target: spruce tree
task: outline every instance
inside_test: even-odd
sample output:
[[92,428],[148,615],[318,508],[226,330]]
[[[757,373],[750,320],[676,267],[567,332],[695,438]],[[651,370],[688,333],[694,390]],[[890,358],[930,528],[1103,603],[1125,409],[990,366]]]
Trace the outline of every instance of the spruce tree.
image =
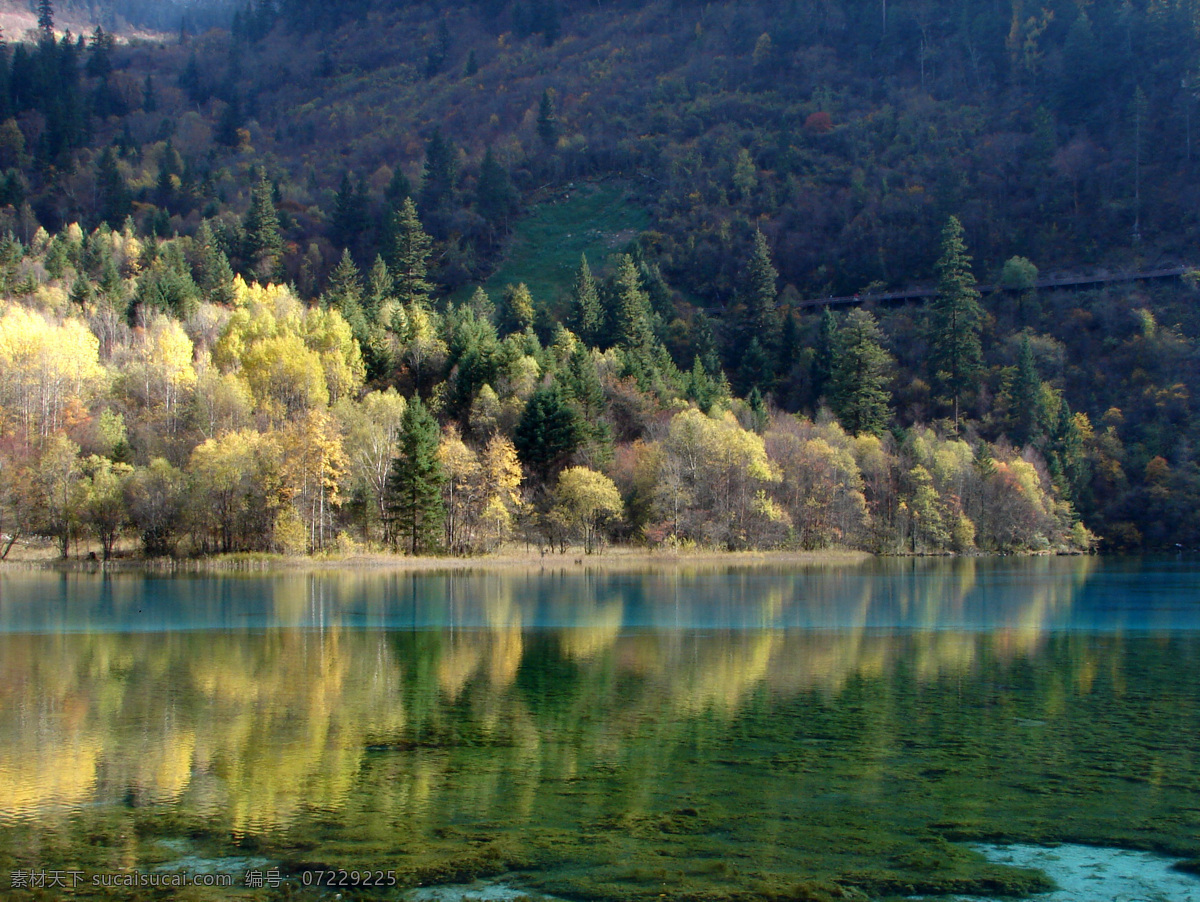
[[1027,335],[1022,338],[1017,370],[1012,389],[1013,429],[1012,440],[1019,445],[1024,445],[1034,440],[1041,430],[1041,405],[1042,381],[1038,373],[1030,341]]
[[548,482],[551,476],[565,465],[579,446],[582,436],[576,413],[563,397],[556,382],[547,387],[540,388],[530,397],[514,433],[514,444],[521,462],[529,474],[543,482]]
[[113,148],[110,146],[105,148],[97,163],[97,193],[99,202],[98,213],[99,220],[116,229],[130,213],[132,206],[132,199],[123,177],[119,169]]
[[410,180],[398,165],[394,170],[387,186],[384,191],[384,198],[390,208],[394,210],[399,209],[405,199],[412,195],[412,188]]
[[331,273],[325,299],[330,307],[339,311],[350,326],[357,340],[362,344],[367,341],[367,323],[362,306],[362,286],[361,275],[348,250],[344,250],[338,265]]
[[741,384],[749,389],[756,388],[761,385],[769,385],[772,378],[773,363],[771,356],[757,335],[752,335],[743,350],[738,373]]
[[393,281],[395,295],[402,304],[428,303],[432,287],[427,280],[427,265],[433,241],[422,227],[413,198],[405,198],[399,210],[394,214],[392,230],[393,234],[388,265]]
[[837,319],[831,307],[826,305],[822,310],[816,346],[811,366],[811,391],[813,404],[817,404],[827,392],[832,371],[837,337]]
[[503,336],[523,332],[533,326],[535,313],[532,295],[524,282],[517,285],[508,285],[503,293],[501,303],[497,311],[496,324],[499,335]]
[[590,466],[608,460],[611,456],[612,433],[604,416],[607,407],[605,395],[592,351],[577,341],[559,376],[564,394],[575,411],[582,441],[586,443]]
[[779,322],[776,307],[778,273],[773,264],[766,239],[761,231],[755,231],[753,252],[746,273],[745,299],[746,317],[745,326],[749,334],[757,336],[765,349],[770,351],[778,346]]
[[889,418],[891,394],[887,387],[892,360],[881,344],[881,334],[873,314],[861,309],[850,311],[838,329],[829,388],[829,398],[832,409],[842,426],[852,434],[882,434]]
[[478,320],[494,323],[496,315],[496,308],[482,287],[476,286],[468,302],[468,306]]
[[330,236],[335,246],[357,250],[361,247],[364,234],[367,230],[370,217],[369,207],[370,201],[369,193],[365,182],[361,176],[354,182],[349,173],[344,172],[336,195],[330,229]]
[[539,106],[539,114],[537,120],[537,131],[540,139],[547,148],[553,148],[557,143],[559,135],[559,123],[555,106],[551,92],[548,88],[543,93]]
[[385,508],[391,523],[393,537],[405,539],[410,555],[433,550],[439,538],[445,513],[442,489],[446,476],[438,456],[439,432],[436,421],[417,395],[410,399],[401,421],[397,456],[392,460],[387,478]]
[[436,128],[427,145],[420,197],[421,212],[428,214],[452,205],[457,176],[456,152],[452,144],[442,137],[440,130]]
[[627,349],[649,347],[653,341],[649,298],[642,286],[636,265],[630,255],[624,254],[620,258],[613,284],[616,305],[615,318],[617,344]]
[[251,274],[260,280],[273,280],[281,274],[282,251],[282,240],[279,220],[273,199],[273,187],[264,173],[260,173],[259,181],[252,191],[249,208],[243,224],[245,234],[244,255]]
[[38,27],[42,32],[44,37],[49,36],[52,40],[54,28],[54,10],[52,0],[39,0],[38,7]]
[[981,345],[982,313],[979,302],[979,296],[966,247],[963,228],[957,217],[951,217],[943,231],[941,255],[937,263],[938,291],[930,307],[930,368],[933,381],[953,407],[954,426],[957,433],[962,399],[976,390],[982,366],[982,349]]
[[368,276],[366,293],[364,300],[364,311],[371,323],[377,323],[379,314],[385,303],[394,297],[394,281],[385,261],[381,255],[377,255]]
[[588,347],[595,347],[599,345],[603,329],[603,309],[600,301],[599,292],[585,255],[581,255],[580,265],[577,270],[572,290],[572,308],[570,322],[577,334]]
[[476,210],[492,227],[507,231],[509,219],[517,209],[517,192],[507,171],[496,158],[489,146],[481,164],[476,193]]
[[208,300],[215,303],[229,304],[233,302],[233,285],[234,275],[227,257],[218,244],[208,220],[203,220],[193,240],[195,250],[194,267],[196,283]]

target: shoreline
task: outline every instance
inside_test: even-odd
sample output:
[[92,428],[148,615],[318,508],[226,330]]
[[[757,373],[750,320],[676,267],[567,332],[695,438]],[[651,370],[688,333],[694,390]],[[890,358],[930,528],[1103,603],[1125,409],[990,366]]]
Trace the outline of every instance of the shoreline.
[[412,556],[372,553],[344,556],[310,557],[258,554],[233,554],[191,559],[118,558],[107,562],[79,559],[38,559],[0,562],[0,572],[25,571],[73,573],[163,573],[280,572],[295,573],[348,570],[414,572],[461,572],[477,570],[533,570],[538,571],[635,570],[668,567],[745,568],[776,566],[843,566],[859,564],[877,557],[867,552],[845,549],[814,551],[653,551],[638,549],[613,549],[601,554],[520,552],[507,551],[474,557]]

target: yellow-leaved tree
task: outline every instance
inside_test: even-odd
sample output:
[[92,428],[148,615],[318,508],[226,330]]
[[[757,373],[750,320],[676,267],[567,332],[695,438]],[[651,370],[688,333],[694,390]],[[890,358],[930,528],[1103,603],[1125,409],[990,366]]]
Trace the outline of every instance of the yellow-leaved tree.
[[550,517],[556,520],[567,536],[582,540],[586,554],[590,554],[601,547],[606,525],[610,520],[620,516],[624,508],[620,494],[614,482],[608,476],[585,467],[579,466],[565,469],[560,475],[554,491]]
[[348,325],[338,312],[305,307],[287,286],[247,284],[239,278],[234,279],[235,310],[212,350],[212,360],[223,373],[237,372],[244,379],[259,410],[273,422],[282,422],[308,410],[319,409],[357,392],[366,377],[361,353]]
[[18,304],[9,304],[0,315],[0,432],[9,433],[15,431],[27,442],[50,435],[65,425],[64,414],[72,404],[84,406],[105,386],[108,374],[99,361],[99,342],[83,323],[73,319],[58,321]]
[[348,471],[348,459],[344,449],[342,436],[333,417],[323,410],[311,410],[280,430],[276,438],[282,453],[282,476],[294,510],[305,530],[305,543],[310,551],[321,551],[332,536],[333,513],[342,503],[341,487]]
[[513,441],[498,432],[489,439],[482,453],[483,478],[489,490],[485,499],[480,528],[481,550],[490,550],[504,543],[511,535],[516,517],[523,510],[524,504],[520,490],[524,474]]
[[781,523],[775,517],[779,509],[765,503],[758,495],[780,481],[780,474],[767,455],[762,437],[741,427],[731,412],[714,419],[693,407],[674,415],[663,444],[660,468],[661,489],[656,494],[661,514],[677,523],[680,537],[737,548],[759,543],[780,529]]
[[161,314],[154,314],[144,329],[137,330],[129,355],[120,368],[119,387],[129,400],[143,407],[156,431],[174,435],[178,429],[182,412],[197,384],[197,376],[193,359],[193,344],[178,321]]

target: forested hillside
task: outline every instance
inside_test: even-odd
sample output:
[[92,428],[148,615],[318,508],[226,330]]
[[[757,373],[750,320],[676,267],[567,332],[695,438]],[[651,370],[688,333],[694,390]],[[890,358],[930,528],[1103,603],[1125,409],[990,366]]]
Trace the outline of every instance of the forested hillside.
[[[746,547],[847,544],[885,551],[1016,550],[1089,546],[1088,526],[1112,548],[1171,547],[1199,542],[1194,291],[1189,283],[1114,287],[1089,294],[1036,292],[1036,274],[1197,262],[1192,138],[1200,3],[1176,2],[581,3],[576,2],[266,3],[238,8],[226,28],[202,32],[181,17],[160,41],[62,34],[44,2],[39,33],[4,48],[0,73],[0,231],[6,231],[0,327],[0,531],[58,535],[65,553],[86,522],[110,536],[139,532],[148,551],[310,548],[385,541],[412,549],[481,550],[520,533],[552,543],[622,538]],[[936,283],[930,305],[822,313],[801,299]],[[172,488],[152,506],[168,525],[146,525],[135,488],[151,477]],[[121,501],[96,514],[98,472]],[[980,299],[977,280],[1005,288]]]

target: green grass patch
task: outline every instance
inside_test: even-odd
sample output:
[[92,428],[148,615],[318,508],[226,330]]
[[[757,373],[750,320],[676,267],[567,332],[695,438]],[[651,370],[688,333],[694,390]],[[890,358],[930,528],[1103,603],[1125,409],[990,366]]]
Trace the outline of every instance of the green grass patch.
[[512,237],[500,266],[484,286],[489,295],[497,300],[507,285],[523,282],[528,286],[539,309],[557,310],[561,300],[570,290],[581,255],[586,254],[593,271],[600,269],[611,255],[624,249],[651,223],[648,211],[632,202],[624,184],[609,182],[604,184],[576,183],[534,207],[516,223]]

